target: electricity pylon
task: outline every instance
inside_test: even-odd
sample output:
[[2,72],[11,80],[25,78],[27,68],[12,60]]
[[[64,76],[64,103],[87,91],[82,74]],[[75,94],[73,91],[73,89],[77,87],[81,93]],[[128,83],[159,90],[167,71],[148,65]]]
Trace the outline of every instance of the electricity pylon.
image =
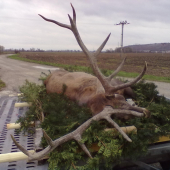
[[131,24],[126,21],[123,21],[118,24],[114,24],[117,25],[122,25],[122,29],[121,40],[121,53],[122,55],[123,42],[123,31],[124,25],[129,24]]

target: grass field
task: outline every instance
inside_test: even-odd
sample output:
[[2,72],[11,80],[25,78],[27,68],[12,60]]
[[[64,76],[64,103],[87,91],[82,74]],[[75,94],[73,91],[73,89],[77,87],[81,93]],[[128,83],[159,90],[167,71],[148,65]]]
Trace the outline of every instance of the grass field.
[[[148,66],[147,71],[144,77],[146,79],[155,81],[159,81],[170,82],[170,54],[152,53],[128,53],[123,55],[127,57],[127,58],[126,62],[122,70],[118,75],[124,77],[136,77],[142,70],[144,66],[145,61],[146,61]],[[82,71],[88,72],[90,71],[89,67],[90,65],[85,55],[81,52],[20,52],[22,53],[9,57],[11,58],[25,61],[38,63],[65,68],[69,70]],[[111,73],[112,71],[116,69],[122,60],[119,53],[101,53],[99,57],[98,58],[98,62],[99,68],[103,70],[107,75]]]

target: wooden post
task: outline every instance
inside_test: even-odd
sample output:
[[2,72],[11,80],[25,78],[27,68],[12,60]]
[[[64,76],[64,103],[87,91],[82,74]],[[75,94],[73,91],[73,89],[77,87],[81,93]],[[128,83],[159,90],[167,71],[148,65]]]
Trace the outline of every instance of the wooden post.
[[11,124],[7,124],[7,128],[8,130],[11,129],[19,129],[21,127],[20,123],[9,123]]
[[15,107],[27,107],[31,106],[32,103],[22,102],[24,103],[15,103]]
[[[0,163],[6,162],[10,162],[22,160],[28,160],[28,156],[26,155],[22,152],[16,152],[12,153],[0,154]],[[36,152],[33,150],[28,151],[31,153],[32,153]]]
[[[18,129],[22,126],[21,125],[20,123],[9,123],[11,124],[7,124],[7,128],[8,130],[13,129]],[[32,121],[30,124],[30,126],[34,126],[34,122]]]
[[[131,132],[134,131],[132,132],[137,133],[137,128],[134,126],[128,126],[124,127],[121,127],[121,128],[126,134]],[[106,128],[105,131],[112,131],[113,133],[117,133],[117,130],[114,128]]]
[[19,94],[14,95],[16,94],[10,94],[9,97],[22,96],[24,94],[22,93],[17,93]]

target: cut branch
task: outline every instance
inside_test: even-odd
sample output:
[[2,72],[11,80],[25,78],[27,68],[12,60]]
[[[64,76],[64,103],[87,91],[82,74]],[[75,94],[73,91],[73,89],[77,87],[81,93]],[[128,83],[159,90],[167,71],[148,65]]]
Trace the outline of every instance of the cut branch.
[[[7,124],[7,128],[8,130],[13,129],[18,129],[22,126],[21,125],[20,123],[9,123],[11,124]],[[30,124],[30,126],[34,126],[35,125],[33,121],[31,121]]]
[[22,103],[15,103],[14,107],[29,107],[33,104],[31,103],[24,102]]
[[[12,152],[14,153],[10,153],[0,154],[0,163],[10,162],[24,160],[28,160],[28,156],[26,155],[22,152]],[[31,153],[35,153],[35,151],[34,150],[30,150],[27,152]]]

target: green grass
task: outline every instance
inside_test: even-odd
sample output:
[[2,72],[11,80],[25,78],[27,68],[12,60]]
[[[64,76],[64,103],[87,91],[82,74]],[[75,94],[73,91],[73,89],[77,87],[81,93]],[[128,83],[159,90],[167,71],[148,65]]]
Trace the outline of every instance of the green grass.
[[[92,69],[88,67],[75,65],[71,65],[61,64],[46,62],[34,60],[32,60],[25,58],[19,57],[19,54],[14,54],[16,55],[8,56],[8,58],[24,61],[34,63],[45,65],[53,66],[63,68],[69,71],[78,71],[92,73]],[[144,75],[143,78],[147,80],[156,81],[165,82],[170,83],[170,77],[165,77],[149,75]],[[134,73],[134,72],[132,73],[121,71],[118,74],[118,76],[123,77],[135,78],[136,77],[140,74],[138,73]],[[105,70],[105,69],[101,71],[107,76],[111,74],[112,72],[112,70]]]
[[0,90],[1,92],[2,88],[6,87],[6,85],[1,79],[0,82]]
[[74,65],[61,64],[46,62],[34,60],[32,60],[25,58],[19,57],[19,54],[14,54],[16,55],[8,56],[8,58],[9,58],[23,61],[28,62],[40,64],[45,65],[53,66],[63,68],[69,71],[77,71],[88,72],[92,72],[91,69],[92,68],[82,66]]

